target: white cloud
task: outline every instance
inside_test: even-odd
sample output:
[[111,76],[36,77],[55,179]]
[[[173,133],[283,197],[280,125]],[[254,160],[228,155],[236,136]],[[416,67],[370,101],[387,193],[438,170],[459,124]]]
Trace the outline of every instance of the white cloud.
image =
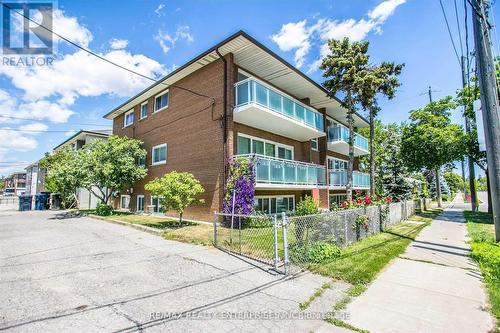
[[75,130],[70,130],[66,132],[65,131],[64,136],[69,137],[77,133]]
[[158,31],[153,37],[154,40],[158,42],[164,54],[167,54],[171,49],[175,47],[176,43],[180,40],[184,40],[190,43],[194,41],[194,37],[190,31],[190,27],[186,25],[182,26],[179,26],[173,36],[166,32],[160,29]]
[[23,125],[19,127],[20,130],[35,134],[47,131],[48,130],[48,126],[42,123],[31,123],[29,124]]
[[125,39],[121,39],[113,38],[113,39],[109,41],[109,42],[111,49],[123,49],[127,47],[129,42],[129,41]]
[[0,129],[0,150],[5,154],[7,151],[12,150],[22,152],[24,152],[36,149],[39,143],[34,139],[26,136],[21,132],[10,129],[12,128],[5,127]]
[[283,51],[290,51],[296,48],[295,55],[295,65],[299,68],[303,65],[304,59],[308,52],[309,52],[310,46],[309,38],[311,33],[311,29],[307,28],[306,25],[307,21],[303,20],[295,23],[290,23],[284,24],[279,32],[271,37],[274,42],[277,43],[279,48]]
[[319,57],[308,65],[308,73],[317,70],[323,57],[329,53],[327,42],[330,39],[341,39],[348,36],[351,41],[360,41],[366,38],[370,32],[378,34],[382,33],[381,25],[394,13],[397,7],[405,3],[407,0],[385,0],[371,10],[367,13],[367,18],[362,18],[358,20],[351,18],[343,20],[319,19],[313,24],[308,26],[306,20],[287,23],[283,25],[278,33],[270,37],[277,44],[281,51],[287,52],[291,51],[295,51],[294,58],[295,64],[298,68],[302,67],[310,50],[312,45],[316,43],[320,44]]
[[158,17],[160,17],[164,15],[163,10],[165,8],[165,4],[161,3],[162,4],[159,4],[157,8],[154,11]]

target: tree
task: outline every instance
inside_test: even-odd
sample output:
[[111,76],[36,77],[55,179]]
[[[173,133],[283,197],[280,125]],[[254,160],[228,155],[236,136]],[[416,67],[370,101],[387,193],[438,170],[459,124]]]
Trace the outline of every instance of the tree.
[[424,107],[410,112],[410,117],[411,123],[403,127],[402,146],[402,154],[410,170],[420,171],[424,168],[435,171],[436,177],[436,187],[438,206],[442,207],[441,193],[439,171],[442,166],[453,161],[461,159],[464,155],[466,151],[466,136],[461,126],[451,123],[450,117],[451,115],[450,111],[456,107],[456,103],[448,96],[438,101],[429,103]]
[[453,195],[461,191],[462,191],[464,185],[462,177],[458,174],[454,172],[446,171],[448,172],[444,172],[443,176],[445,179],[448,185],[450,190]]
[[375,161],[374,138],[374,121],[380,110],[380,108],[376,100],[376,94],[381,94],[390,99],[394,98],[396,88],[401,85],[397,77],[401,72],[405,64],[397,64],[388,62],[384,62],[379,65],[370,67],[365,78],[360,102],[364,110],[368,110],[369,116],[370,160],[370,192],[371,196],[375,196]]
[[2,179],[0,179],[0,190],[3,190],[5,186],[5,181]]
[[201,194],[204,193],[204,189],[200,183],[191,173],[185,172],[179,172],[173,171],[146,184],[145,189],[155,196],[159,197],[162,205],[164,206],[166,211],[173,209],[179,213],[179,222],[182,223],[182,217],[185,209],[191,205],[204,202],[204,200],[196,198]]
[[66,208],[72,207],[76,200],[75,190],[82,185],[82,177],[79,159],[79,155],[78,151],[71,149],[61,151],[57,151],[52,154],[46,154],[44,158],[40,161],[39,166],[47,170],[47,173],[45,179],[45,190],[51,192],[55,192],[61,195],[62,206]]
[[142,142],[138,140],[125,137],[120,137],[112,135],[106,140],[94,140],[88,143],[80,150],[79,169],[82,176],[82,185],[102,201],[107,204],[111,196],[115,191],[119,191],[131,186],[135,182],[145,177],[147,173],[147,169],[143,166],[139,166],[137,161],[146,157],[146,152],[142,147]]
[[353,169],[354,157],[354,115],[356,111],[356,105],[360,98],[365,79],[370,76],[369,71],[369,57],[367,54],[369,44],[367,41],[350,43],[349,38],[345,37],[342,41],[332,39],[328,41],[328,45],[330,52],[322,61],[320,68],[324,71],[322,76],[326,78],[322,85],[328,90],[327,95],[332,98],[336,97],[337,92],[343,92],[344,96],[341,100],[341,105],[347,109],[347,119],[349,130],[349,160],[347,174],[347,184],[346,188],[347,200],[352,200]]

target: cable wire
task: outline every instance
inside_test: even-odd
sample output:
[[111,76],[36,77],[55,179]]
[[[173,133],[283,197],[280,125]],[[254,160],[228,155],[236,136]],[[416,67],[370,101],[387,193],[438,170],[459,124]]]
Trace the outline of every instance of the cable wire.
[[461,61],[459,56],[457,50],[453,37],[451,31],[447,17],[443,4],[442,0],[440,0],[440,5],[442,12],[447,28],[450,39],[456,56],[459,64],[460,67],[461,65]]
[[23,17],[29,21],[36,24],[44,29],[49,32],[55,35],[61,39],[99,59],[117,67],[139,76],[151,81],[157,83],[164,85],[167,87],[174,87],[191,93],[198,96],[207,98],[211,99],[214,104],[215,102],[215,98],[207,95],[202,94],[187,88],[172,84],[168,84],[138,72],[116,63],[78,44],[46,27],[42,24],[33,20],[29,17],[20,12],[17,11],[12,8],[4,3],[2,3],[3,6]]
[[[4,118],[18,120],[37,121],[41,122],[45,121],[42,119],[31,118],[19,117],[3,115],[0,115],[0,118]],[[105,124],[101,124],[81,123],[63,123],[66,125],[74,125],[89,126],[93,126],[108,127],[110,126]]]

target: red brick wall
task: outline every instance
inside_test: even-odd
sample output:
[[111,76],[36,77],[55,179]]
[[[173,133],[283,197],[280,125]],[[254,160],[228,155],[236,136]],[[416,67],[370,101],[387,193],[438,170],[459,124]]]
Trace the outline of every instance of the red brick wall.
[[[205,191],[202,197],[206,202],[201,205],[188,208],[184,214],[185,218],[210,220],[214,210],[219,210],[222,198],[222,186],[224,177],[223,134],[220,118],[223,111],[223,62],[219,60],[178,81],[175,85],[188,88],[205,95],[215,97],[215,103],[212,110],[210,99],[198,96],[184,90],[174,87],[169,88],[169,107],[152,115],[154,96],[148,100],[148,117],[139,121],[139,112],[140,104],[135,107],[134,125],[123,129],[123,114],[115,118],[113,122],[113,134],[121,136],[125,136],[139,139],[144,142],[144,147],[147,153],[148,176],[134,185],[134,192],[131,198],[131,210],[135,210],[137,194],[145,194],[145,206],[151,204],[149,193],[144,190],[144,184],[171,171],[183,171],[190,172],[204,185]],[[152,146],[167,143],[167,163],[163,165],[151,166],[151,152]]]

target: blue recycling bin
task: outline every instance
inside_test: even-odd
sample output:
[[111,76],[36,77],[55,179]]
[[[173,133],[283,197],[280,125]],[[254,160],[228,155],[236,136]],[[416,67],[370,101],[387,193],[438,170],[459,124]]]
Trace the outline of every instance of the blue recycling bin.
[[35,210],[46,210],[47,208],[48,199],[50,194],[51,193],[46,192],[42,192],[39,194],[35,195]]
[[31,210],[32,202],[32,196],[30,195],[23,195],[19,196],[19,211],[27,211]]

